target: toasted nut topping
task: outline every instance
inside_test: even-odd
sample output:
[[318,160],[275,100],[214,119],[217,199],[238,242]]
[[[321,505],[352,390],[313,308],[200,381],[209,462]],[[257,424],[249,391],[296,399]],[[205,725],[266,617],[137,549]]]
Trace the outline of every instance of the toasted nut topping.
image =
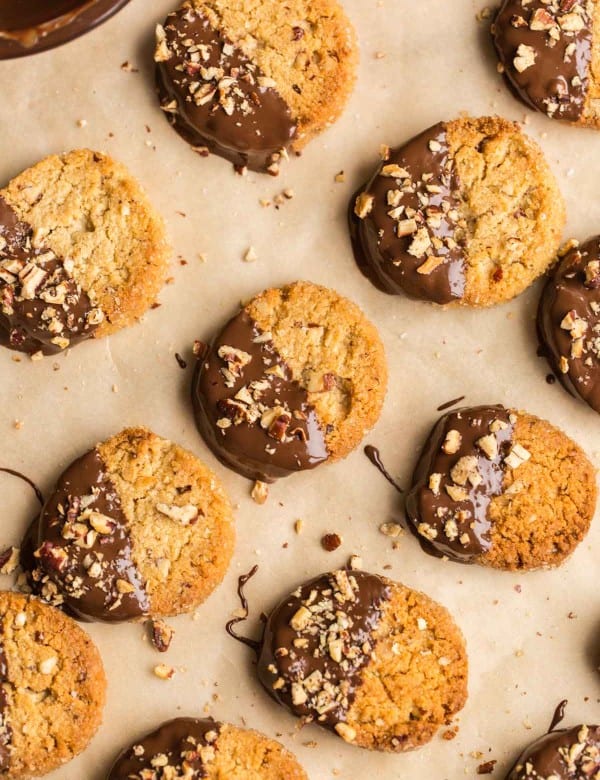
[[403,529],[401,525],[397,523],[391,522],[381,524],[379,527],[379,531],[384,535],[391,538],[396,538],[403,534]]
[[58,660],[56,657],[50,657],[40,662],[38,667],[41,674],[47,675],[52,673],[56,666],[57,666]]
[[251,497],[257,504],[262,505],[267,501],[269,494],[269,485],[261,481],[256,481],[251,492]]
[[340,722],[335,725],[335,731],[341,736],[343,740],[350,743],[355,740],[357,735],[355,730],[346,723]]
[[513,469],[517,468],[531,458],[531,453],[519,444],[517,443],[513,445],[511,450],[505,459],[505,463],[509,468]]
[[293,616],[290,621],[290,625],[295,631],[300,631],[306,627],[310,623],[311,619],[311,614],[309,610],[305,607],[301,606]]
[[476,445],[481,449],[489,460],[492,460],[498,456],[498,442],[496,438],[493,434],[489,434],[482,437],[476,441]]
[[446,491],[452,500],[456,502],[464,501],[468,500],[468,493],[465,488],[452,485],[446,485],[445,487]]
[[174,676],[175,672],[174,668],[164,664],[159,664],[154,667],[153,672],[159,679],[166,680],[170,679]]
[[440,491],[441,482],[442,474],[438,473],[432,473],[429,478],[429,484],[428,482],[429,487],[435,495],[439,495]]
[[116,522],[109,517],[97,511],[92,511],[89,517],[89,522],[93,529],[102,535],[107,535],[112,533],[116,526]]
[[390,164],[383,166],[379,174],[384,177],[397,178],[402,179],[409,178],[409,174],[407,170],[401,167],[396,164]]
[[305,703],[308,699],[308,694],[304,689],[301,683],[296,682],[292,683],[291,690],[292,700],[293,704],[297,706]]
[[153,619],[150,623],[150,638],[155,649],[162,653],[166,652],[169,648],[174,634],[174,629],[170,627],[167,623],[159,619]]
[[356,199],[354,210],[354,212],[360,219],[364,219],[372,211],[374,203],[374,196],[363,191]]
[[465,486],[469,481],[474,488],[481,483],[482,479],[478,469],[478,462],[476,456],[465,456],[460,458],[451,470],[450,475],[453,481],[458,485]]
[[535,64],[536,58],[536,53],[533,47],[524,44],[520,44],[517,50],[517,56],[513,59],[513,64],[516,70],[521,73]]
[[158,512],[183,525],[189,525],[198,518],[198,508],[191,504],[187,504],[183,506],[167,505],[163,503],[159,503],[156,507]]
[[135,591],[135,586],[126,580],[122,579],[117,579],[116,583],[117,591],[122,594],[131,593]]
[[442,450],[447,454],[455,454],[459,451],[462,441],[462,437],[459,431],[454,429],[448,431],[443,444],[442,445]]

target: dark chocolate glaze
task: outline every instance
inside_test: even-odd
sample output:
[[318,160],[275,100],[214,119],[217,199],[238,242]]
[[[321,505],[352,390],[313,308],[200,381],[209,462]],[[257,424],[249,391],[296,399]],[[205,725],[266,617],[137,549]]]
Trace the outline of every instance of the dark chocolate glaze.
[[[494,43],[507,80],[520,99],[530,107],[542,112],[553,118],[576,121],[581,117],[585,104],[592,53],[592,17],[586,0],[504,0],[493,26]],[[530,47],[535,56],[535,61],[520,72],[515,65],[515,58],[532,56],[528,48],[525,52],[520,46]],[[566,19],[569,27],[569,20],[581,20],[582,29],[570,31],[562,28],[559,20]]]
[[[360,671],[370,660],[374,646],[373,633],[379,624],[385,604],[391,597],[390,588],[382,578],[365,572],[341,570],[322,575],[301,586],[272,611],[265,626],[258,666],[259,679],[270,695],[295,715],[333,729],[339,723],[345,721],[347,712],[360,685]],[[304,628],[294,628],[291,624],[300,609],[310,609],[310,620]],[[331,641],[339,643],[341,660],[334,660],[330,652]],[[298,700],[296,689],[305,691],[306,701]],[[303,641],[303,646],[297,647],[298,640]]]
[[137,618],[147,614],[150,606],[140,574],[133,561],[127,522],[115,487],[106,472],[106,468],[98,452],[95,448],[72,463],[59,479],[55,489],[42,510],[39,520],[30,527],[22,545],[22,566],[29,570],[29,578],[32,589],[43,598],[66,608],[79,618],[112,622]]
[[[290,370],[276,350],[269,334],[262,332],[243,309],[225,327],[213,344],[205,360],[197,364],[192,387],[192,396],[197,427],[206,442],[223,463],[247,478],[269,482],[297,471],[315,467],[329,457],[324,436],[313,407],[309,405],[307,393],[298,382],[292,379]],[[279,407],[283,411],[265,428],[261,422],[263,414]],[[240,352],[250,361],[243,365],[227,360],[227,355]]]
[[9,680],[7,659],[2,642],[3,627],[0,627],[0,771],[4,775],[4,770],[8,770],[10,767],[12,732],[7,717],[7,712],[9,703],[7,694],[3,684]]
[[180,135],[200,153],[214,152],[240,167],[246,166],[254,170],[266,170],[292,142],[296,133],[296,125],[291,116],[290,109],[271,83],[267,83],[255,64],[249,59],[189,3],[167,16],[164,27],[165,39],[157,45],[157,80],[161,106],[170,122]]
[[[390,153],[389,159],[382,162],[369,182],[353,196],[349,209],[349,227],[355,258],[362,271],[383,291],[394,294],[405,293],[412,297],[444,304],[463,298],[465,289],[464,252],[464,231],[458,208],[460,203],[456,193],[458,185],[448,150],[445,124],[439,123]],[[361,219],[355,212],[357,197],[364,193],[373,198],[371,211]],[[398,225],[409,219],[413,219],[419,232],[397,237]],[[431,244],[415,257],[414,239],[422,231]],[[440,260],[440,264],[429,273],[419,272],[429,257]],[[400,166],[409,176],[392,177],[385,174],[391,165]],[[396,219],[396,210],[403,208],[402,212]]]
[[109,18],[130,0],[0,0],[0,59],[14,58],[43,51],[65,43],[89,31]]
[[[539,337],[544,347],[544,353],[559,380],[571,394],[580,396],[590,407],[600,414],[600,236],[596,236],[578,248],[572,249],[555,268],[543,291],[538,310],[537,324]],[[585,333],[579,337],[576,320],[584,320]],[[569,329],[569,312],[576,329]]]
[[[491,543],[488,509],[492,498],[502,493],[505,469],[504,459],[510,449],[514,430],[511,413],[500,405],[460,409],[443,416],[434,427],[422,451],[413,476],[413,484],[406,500],[406,511],[410,529],[417,535],[425,551],[438,557],[445,556],[462,563],[470,563],[490,549]],[[463,487],[452,480],[451,471],[462,457],[475,458],[480,484],[474,486],[468,479]],[[496,438],[497,455],[490,459],[476,442],[480,439],[491,434]],[[448,454],[442,448],[450,430],[460,433],[460,445],[455,453]],[[453,500],[445,488],[454,485],[466,491],[464,500]],[[440,475],[439,484],[435,491],[430,487],[431,474]]]
[[[174,769],[177,773],[173,777],[185,777],[194,780],[207,776],[206,765],[201,754],[210,744],[209,753],[217,749],[216,742],[221,724],[211,719],[178,718],[164,723],[155,731],[143,737],[119,756],[109,773],[108,780],[142,780],[148,776],[141,772],[156,772],[156,779],[163,777],[163,770],[167,767]],[[169,761],[166,766],[154,767],[151,762],[158,755],[165,755]],[[191,774],[182,774],[191,771]]]
[[[33,230],[30,225],[19,220],[13,208],[0,195],[0,344],[22,352],[33,353],[41,350],[44,354],[55,354],[93,335],[97,327],[91,314],[100,312],[93,309],[87,295],[66,271],[62,260],[47,248],[33,248],[32,243]],[[27,290],[27,272],[39,275],[39,283],[34,290]]]
[[551,778],[558,780],[595,780],[600,774],[600,726],[592,726],[579,725],[572,728],[549,732],[528,747],[521,755],[505,780],[547,780]]
[[400,487],[387,470],[381,458],[380,450],[372,445],[366,445],[363,451],[368,459],[378,470],[384,477],[400,494],[404,493],[403,489]]

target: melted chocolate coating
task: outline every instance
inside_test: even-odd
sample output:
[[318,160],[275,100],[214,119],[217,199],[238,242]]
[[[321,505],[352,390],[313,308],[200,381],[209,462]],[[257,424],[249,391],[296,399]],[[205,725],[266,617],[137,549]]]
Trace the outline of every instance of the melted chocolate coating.
[[390,588],[382,578],[365,572],[343,570],[322,575],[300,587],[273,610],[265,625],[258,665],[259,679],[270,695],[295,715],[333,729],[344,720],[360,683],[360,671],[369,662],[374,647],[373,634],[379,623],[384,605],[391,598]]
[[[30,353],[41,351],[45,354],[54,354],[92,336],[97,327],[93,313],[98,318],[102,316],[99,310],[93,309],[87,295],[67,273],[62,260],[47,248],[33,248],[32,243],[33,229],[26,223],[19,221],[15,212],[4,199],[0,196],[0,344],[19,351]],[[32,278],[36,278],[35,284],[30,283]]]
[[545,353],[556,375],[571,394],[578,395],[594,410],[600,414],[600,236],[596,236],[578,248],[571,250],[557,266],[545,287],[539,304],[537,324],[539,337],[545,347]]
[[248,478],[269,482],[299,470],[313,468],[328,458],[326,443],[314,408],[308,404],[307,392],[291,376],[290,370],[275,349],[269,334],[262,332],[243,309],[225,327],[213,344],[205,360],[198,363],[193,380],[192,393],[196,422],[199,431],[216,456],[226,465]]
[[[379,289],[392,294],[403,292],[412,297],[444,304],[462,298],[465,290],[464,253],[464,233],[458,211],[459,202],[456,192],[458,185],[448,151],[445,124],[439,123],[420,134],[401,147],[391,151],[389,159],[381,163],[371,180],[351,200],[349,211],[349,227],[356,261],[362,271]],[[356,214],[357,201],[360,197],[372,198],[372,206],[363,219]],[[393,176],[392,165],[399,169],[400,176]],[[424,249],[417,247],[420,241]]]
[[0,627],[0,771],[9,769],[11,753],[10,749],[12,733],[10,726],[6,719],[8,704],[8,698],[3,683],[8,681],[8,672],[7,659],[1,642],[2,630]]
[[[207,776],[205,765],[201,754],[210,744],[209,753],[217,748],[211,746],[217,739],[221,724],[211,719],[178,718],[164,723],[155,731],[147,735],[123,752],[116,761],[109,773],[108,780],[141,780],[147,776],[142,771],[157,771],[156,780],[163,777],[164,770],[168,767],[176,771],[175,777],[185,777],[194,780]],[[168,760],[167,766],[154,767],[151,762],[158,755],[165,755]],[[192,773],[184,775],[184,770]]]
[[31,588],[43,598],[65,606],[73,614],[80,618],[112,622],[132,619],[148,614],[150,606],[141,577],[133,561],[127,521],[114,485],[106,473],[105,466],[96,449],[92,450],[70,465],[60,478],[54,491],[46,503],[37,522],[30,527],[23,543],[22,565],[28,569]]
[[[491,548],[490,527],[488,508],[492,498],[502,493],[505,468],[504,459],[510,449],[514,430],[511,413],[498,405],[460,409],[443,416],[433,429],[422,451],[413,476],[413,485],[407,497],[406,508],[409,527],[417,536],[424,550],[438,557],[445,556],[462,563],[470,563]],[[474,468],[466,478],[453,469],[465,456],[471,463],[461,462]],[[492,437],[488,442],[496,451],[495,457],[489,457],[478,443],[484,437]],[[450,443],[444,451],[450,431],[450,438],[460,435],[455,449]],[[458,489],[454,499],[446,488],[453,492]]]
[[[512,0],[504,0],[493,27],[494,43],[506,77],[519,98],[527,105],[554,118],[576,121],[582,116],[587,91],[592,52],[592,19],[587,8],[587,0]],[[532,65],[524,67],[533,58]]]
[[187,3],[167,17],[164,27],[165,40],[157,46],[157,80],[161,105],[173,127],[196,150],[206,154],[210,151],[229,160],[238,166],[260,171],[268,168],[291,143],[296,133],[296,125],[284,100],[253,63],[201,14]]
[[590,726],[580,725],[573,728],[549,732],[531,745],[523,752],[505,780],[549,780],[595,780],[600,774],[600,726]]

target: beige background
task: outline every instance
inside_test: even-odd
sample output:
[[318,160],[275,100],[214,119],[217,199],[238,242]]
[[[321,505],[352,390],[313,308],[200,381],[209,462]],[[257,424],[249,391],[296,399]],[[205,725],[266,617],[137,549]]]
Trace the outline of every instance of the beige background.
[[[216,717],[276,735],[297,754],[312,780],[376,778],[446,780],[475,775],[479,762],[498,759],[495,777],[503,777],[516,751],[545,730],[558,700],[569,698],[568,722],[599,720],[598,517],[586,541],[561,571],[515,576],[437,561],[424,555],[413,538],[405,535],[397,551],[378,531],[379,524],[402,516],[399,498],[359,451],[342,463],[290,478],[272,488],[268,503],[260,508],[249,499],[249,483],[218,465],[195,431],[188,396],[191,368],[180,370],[173,352],[189,357],[193,338],[208,339],[242,299],[268,286],[302,277],[331,286],[359,302],[381,330],[390,363],[390,389],[382,418],[367,440],[379,446],[387,466],[406,486],[421,440],[435,419],[437,405],[465,393],[467,403],[502,402],[548,417],[581,443],[600,465],[600,420],[592,411],[546,381],[547,364],[536,357],[534,318],[539,285],[508,305],[491,310],[449,312],[377,292],[359,273],[352,260],[345,225],[346,199],[375,164],[379,143],[397,144],[433,123],[465,111],[528,120],[527,130],[544,148],[568,202],[568,234],[582,239],[599,232],[600,134],[560,126],[519,106],[498,78],[484,25],[475,20],[484,3],[471,0],[345,0],[358,31],[362,55],[357,88],[341,121],[286,166],[279,180],[255,174],[240,179],[221,158],[199,159],[169,128],[153,97],[151,56],[153,27],[173,6],[172,0],[135,1],[98,31],[57,50],[0,66],[0,181],[5,181],[45,155],[85,145],[106,151],[130,166],[166,219],[175,250],[189,265],[172,264],[173,283],[159,296],[163,307],[149,313],[142,324],[105,341],[80,345],[70,354],[36,363],[15,361],[8,350],[0,353],[0,464],[23,470],[47,491],[63,468],[85,449],[127,425],[143,424],[191,449],[218,471],[237,505],[238,544],[234,562],[224,583],[196,615],[172,620],[177,633],[166,661],[179,669],[169,683],[153,677],[152,667],[163,659],[144,642],[140,625],[89,626],[105,661],[110,686],[104,725],[85,754],[51,776],[57,780],[101,780],[119,748],[168,717],[209,711]],[[258,561],[261,570],[248,589],[254,619],[305,577],[345,563],[350,553],[360,553],[366,567],[426,591],[451,609],[468,640],[471,664],[469,702],[460,717],[460,735],[450,743],[438,738],[417,753],[395,756],[364,753],[313,726],[297,732],[296,722],[265,695],[253,676],[250,651],[226,637],[223,624],[237,605],[236,578]],[[36,506],[24,486],[4,476],[1,482],[2,545],[17,542]],[[260,208],[258,198],[270,198],[288,186],[297,194],[279,210]],[[339,531],[344,544],[336,553],[324,553],[318,542],[324,531]],[[250,265],[240,259],[251,244],[259,259]],[[304,519],[304,533],[295,536],[292,523]],[[126,60],[139,69],[137,74],[120,70]],[[333,182],[339,170],[346,171],[346,183]],[[247,631],[258,631],[256,618]]]

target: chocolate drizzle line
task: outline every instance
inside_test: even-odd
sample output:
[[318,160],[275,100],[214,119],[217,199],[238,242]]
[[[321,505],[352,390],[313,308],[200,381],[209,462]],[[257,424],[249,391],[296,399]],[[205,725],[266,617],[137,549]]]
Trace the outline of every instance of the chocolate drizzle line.
[[0,472],[6,473],[10,475],[14,476],[28,484],[34,492],[41,506],[44,504],[44,500],[42,492],[32,480],[20,472],[9,468],[1,467]]
[[366,445],[363,451],[368,459],[379,471],[384,477],[401,495],[404,491],[396,482],[387,470],[382,461],[379,449],[371,445]]
[[438,406],[436,410],[439,411],[445,411],[450,408],[461,402],[465,399],[465,395],[458,397],[442,404],[442,405]]
[[248,581],[257,573],[259,566],[255,564],[248,573],[239,577],[237,592],[243,609],[246,614],[242,617],[237,617],[233,618],[227,622],[225,627],[228,634],[237,641],[251,648],[254,652],[258,654],[261,646],[260,642],[237,634],[234,630],[234,626],[241,622],[245,622],[248,618],[249,612],[249,604],[244,592],[244,588]]
[[553,715],[550,725],[548,729],[548,733],[553,732],[560,723],[564,720],[566,708],[568,704],[568,700],[564,698],[557,706]]
[[355,258],[360,269],[379,289],[392,294],[403,292],[412,297],[444,304],[463,298],[465,291],[464,248],[466,224],[459,214],[458,184],[449,152],[445,124],[439,123],[390,153],[389,158],[381,163],[371,180],[352,198],[349,209],[349,227]]
[[545,780],[552,777],[558,780],[580,780],[596,778],[600,769],[600,726],[583,724],[571,728],[551,731],[526,748],[507,777],[507,780]]
[[264,333],[243,309],[225,327],[213,344],[205,360],[197,363],[192,386],[192,396],[197,427],[207,444],[224,464],[250,479],[269,482],[299,470],[314,468],[329,457],[324,435],[313,407],[309,404],[307,391],[292,378],[291,371],[276,350],[270,333]]

